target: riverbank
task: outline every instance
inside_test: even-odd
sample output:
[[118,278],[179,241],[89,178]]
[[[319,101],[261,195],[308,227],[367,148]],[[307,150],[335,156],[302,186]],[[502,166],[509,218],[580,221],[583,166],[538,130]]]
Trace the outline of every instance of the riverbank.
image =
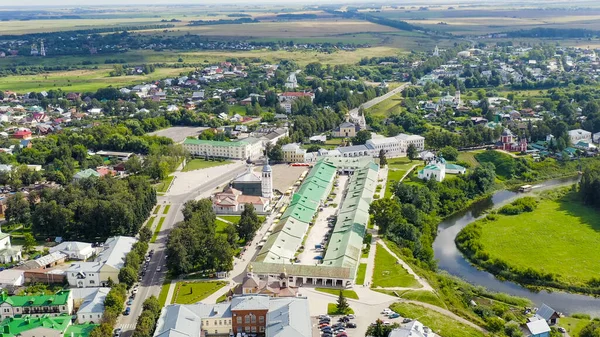
[[[597,211],[582,204],[576,192],[572,192],[568,187],[547,192],[542,196],[537,197],[537,209],[515,215],[499,214],[494,211],[484,218],[466,226],[456,238],[457,247],[473,265],[489,272],[499,279],[513,281],[531,289],[550,288],[585,294],[596,295],[600,294],[600,281],[594,276],[600,274],[600,266],[591,252],[596,250],[600,243],[600,222]],[[506,207],[498,213],[503,213]]]

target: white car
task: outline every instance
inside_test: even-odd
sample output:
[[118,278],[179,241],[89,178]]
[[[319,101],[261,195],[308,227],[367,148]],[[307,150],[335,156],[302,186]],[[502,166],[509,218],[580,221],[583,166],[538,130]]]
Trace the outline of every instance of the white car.
[[380,313],[386,315],[387,315],[393,312],[389,309],[387,308],[385,309]]
[[159,267],[161,266],[157,267],[156,271],[159,272],[161,271],[161,267]]
[[390,325],[392,324],[388,321],[384,321],[383,324],[384,325]]

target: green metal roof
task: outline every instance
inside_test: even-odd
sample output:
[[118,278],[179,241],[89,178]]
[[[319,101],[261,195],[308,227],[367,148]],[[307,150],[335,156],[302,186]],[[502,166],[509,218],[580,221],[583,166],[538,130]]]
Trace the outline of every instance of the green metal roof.
[[88,178],[93,176],[94,177],[100,177],[100,174],[96,171],[92,169],[88,168],[88,169],[80,171],[73,176],[76,178]]
[[76,325],[72,325],[68,327],[65,333],[65,337],[87,337],[89,336],[91,331],[98,325],[95,324],[78,324]]
[[63,332],[67,329],[71,322],[71,316],[65,314],[65,315],[54,317],[50,317],[45,315],[41,317],[33,317],[26,315],[19,318],[8,318],[0,323],[0,337],[13,337],[21,334],[26,331],[41,327],[48,328]]
[[5,293],[0,294],[0,304],[7,303],[15,307],[29,307],[48,306],[52,306],[65,305],[68,299],[70,291],[68,290],[61,290],[55,294],[49,295],[36,295],[14,296],[9,296]]

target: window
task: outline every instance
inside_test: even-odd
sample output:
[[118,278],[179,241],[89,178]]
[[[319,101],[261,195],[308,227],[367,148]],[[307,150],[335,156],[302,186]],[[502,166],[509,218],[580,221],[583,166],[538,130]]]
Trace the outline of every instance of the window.
[[247,315],[245,317],[245,322],[246,324],[250,323],[250,317],[251,316]]
[[251,331],[255,333],[256,332],[257,332],[256,326],[252,326],[251,329]]
[[264,316],[259,316],[259,323],[264,323]]
[[245,326],[244,329],[245,332],[250,332],[250,327],[249,326]]
[[237,324],[241,324],[242,322],[242,318],[243,317],[239,316],[237,318]]
[[91,283],[89,284],[95,284],[95,281],[93,280],[88,281]]
[[207,326],[211,325],[209,323],[211,322],[207,320],[206,322],[206,326]]
[[252,323],[256,323],[256,316],[252,315],[251,319],[252,321]]
[[260,326],[259,330],[261,333],[265,331],[265,327],[264,326]]

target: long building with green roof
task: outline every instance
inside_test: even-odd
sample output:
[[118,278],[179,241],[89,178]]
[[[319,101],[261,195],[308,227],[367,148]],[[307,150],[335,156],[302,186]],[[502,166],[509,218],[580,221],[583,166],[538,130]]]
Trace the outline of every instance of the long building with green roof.
[[[309,172],[297,192],[291,197],[291,202],[252,264],[253,272],[259,275],[277,276],[281,273],[286,273],[299,284],[316,284],[345,286],[353,281],[360,258],[363,240],[369,219],[369,207],[376,189],[379,166],[371,160],[332,160],[328,158],[319,161]],[[339,210],[337,221],[334,227],[322,264],[312,265],[302,265],[293,263],[296,253],[300,247],[310,225],[314,222],[319,210],[332,190],[337,172],[351,173],[345,197]]]
[[35,317],[46,315],[55,316],[66,314],[71,314],[73,310],[73,299],[70,290],[62,290],[54,294],[49,295],[45,294],[31,295],[19,295],[9,296],[4,292],[0,293],[0,315],[2,319],[21,315],[31,315]]
[[29,315],[13,318],[13,317],[4,319],[0,324],[0,337],[14,337],[18,336],[27,337],[41,336],[52,337],[58,336],[73,337],[87,337],[96,325],[92,324],[74,325],[71,324],[72,318],[70,315],[65,314],[54,317],[47,315],[43,315],[39,317],[33,317]]

